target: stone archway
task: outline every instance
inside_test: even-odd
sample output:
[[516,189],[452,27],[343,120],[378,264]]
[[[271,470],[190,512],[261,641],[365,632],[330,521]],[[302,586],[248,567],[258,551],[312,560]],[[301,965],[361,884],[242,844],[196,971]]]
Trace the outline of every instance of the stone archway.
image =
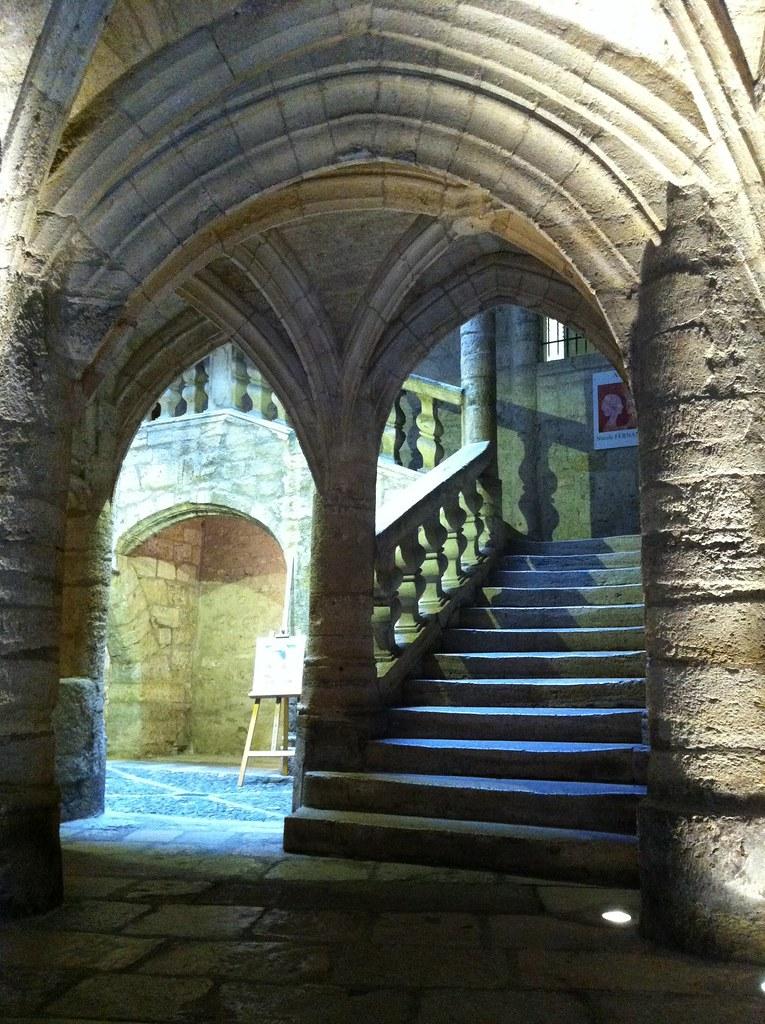
[[121,758],[171,757],[180,753],[236,759],[240,756],[250,708],[246,695],[251,681],[255,638],[278,630],[283,612],[285,565],[281,548],[271,533],[254,521],[221,509],[194,517],[185,510],[169,510],[164,527],[150,533],[146,523],[140,525],[144,539],[136,543],[118,541],[107,637],[110,664],[106,676],[106,728],[110,754]]

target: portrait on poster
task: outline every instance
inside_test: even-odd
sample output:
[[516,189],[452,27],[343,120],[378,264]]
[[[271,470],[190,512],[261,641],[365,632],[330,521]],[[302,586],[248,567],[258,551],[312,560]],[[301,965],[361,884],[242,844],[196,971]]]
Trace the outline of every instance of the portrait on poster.
[[592,375],[594,448],[599,449],[633,446],[637,444],[637,426],[635,406],[630,392],[627,386],[615,371],[604,371]]

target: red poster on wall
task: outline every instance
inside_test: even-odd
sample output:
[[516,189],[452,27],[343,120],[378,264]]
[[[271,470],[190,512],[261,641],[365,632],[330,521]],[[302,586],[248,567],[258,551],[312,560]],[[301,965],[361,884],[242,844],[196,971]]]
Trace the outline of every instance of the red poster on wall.
[[593,374],[592,380],[593,396],[593,416],[594,448],[599,449],[637,445],[637,424],[635,406],[628,387],[615,371],[605,371]]

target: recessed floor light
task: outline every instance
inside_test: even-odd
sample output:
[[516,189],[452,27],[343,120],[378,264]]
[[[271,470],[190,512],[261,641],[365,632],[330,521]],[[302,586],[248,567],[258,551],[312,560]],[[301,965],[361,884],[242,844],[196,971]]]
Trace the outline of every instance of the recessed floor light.
[[763,980],[760,984],[760,988],[763,993],[765,993],[765,980]]
[[602,918],[612,924],[623,925],[629,924],[632,920],[632,916],[624,910],[613,909],[615,910],[609,910],[602,913]]

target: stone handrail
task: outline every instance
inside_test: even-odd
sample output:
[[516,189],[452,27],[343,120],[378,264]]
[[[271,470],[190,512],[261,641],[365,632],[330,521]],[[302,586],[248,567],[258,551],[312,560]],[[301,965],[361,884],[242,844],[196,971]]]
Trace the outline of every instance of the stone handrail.
[[287,422],[284,407],[271,387],[248,357],[234,343],[227,343],[189,367],[169,385],[146,417],[147,422],[175,419],[215,410],[232,409],[271,421]]
[[376,533],[374,637],[378,675],[386,677],[386,682],[395,685],[416,661],[430,648],[455,608],[471,597],[488,570],[494,549],[489,527],[481,515],[485,492],[480,477],[491,461],[490,443],[480,442],[463,447],[381,509]]
[[463,396],[462,388],[417,375],[411,375],[406,380],[392,408],[385,426],[381,449],[382,457],[390,459],[398,465],[429,471],[440,464],[445,454],[443,440],[446,424],[445,413],[450,413],[456,420],[457,430],[461,419]]

